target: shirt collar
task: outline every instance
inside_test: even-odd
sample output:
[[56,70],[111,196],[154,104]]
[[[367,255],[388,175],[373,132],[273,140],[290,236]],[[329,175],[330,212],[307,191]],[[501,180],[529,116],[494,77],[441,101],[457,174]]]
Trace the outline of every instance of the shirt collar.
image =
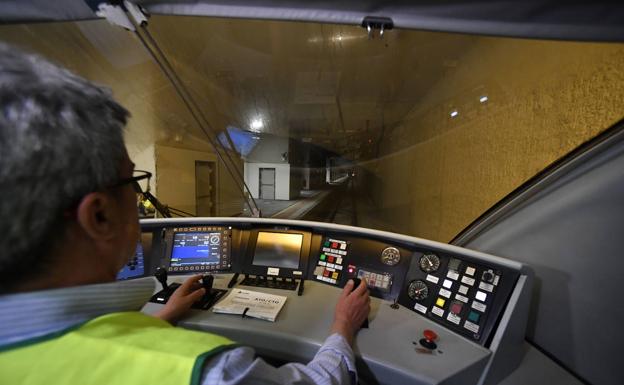
[[0,345],[11,344],[64,329],[104,314],[125,311],[138,311],[143,307],[155,290],[155,280],[149,277],[141,279],[89,285],[22,293],[0,296]]

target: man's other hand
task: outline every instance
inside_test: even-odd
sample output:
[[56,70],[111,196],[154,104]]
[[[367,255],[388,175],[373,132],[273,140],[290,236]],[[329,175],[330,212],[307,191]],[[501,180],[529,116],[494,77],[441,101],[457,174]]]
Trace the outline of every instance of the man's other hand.
[[188,278],[181,286],[176,289],[162,309],[153,315],[171,323],[174,324],[189,310],[194,303],[202,298],[206,291],[199,282],[203,276],[200,274]]
[[354,336],[368,316],[370,311],[370,297],[365,279],[362,279],[359,286],[353,290],[354,280],[348,280],[336,305],[335,312],[334,321],[331,329],[332,333],[339,333],[346,339],[348,343],[352,345]]

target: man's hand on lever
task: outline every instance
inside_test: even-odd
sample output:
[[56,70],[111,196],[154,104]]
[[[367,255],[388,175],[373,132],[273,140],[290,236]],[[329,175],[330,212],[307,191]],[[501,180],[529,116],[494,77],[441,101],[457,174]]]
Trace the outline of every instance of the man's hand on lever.
[[370,297],[365,279],[362,279],[359,286],[354,289],[354,280],[349,280],[346,284],[340,297],[336,305],[334,320],[331,330],[332,333],[340,333],[351,346],[353,342],[354,336],[368,316],[370,311]]
[[189,310],[194,303],[202,298],[206,291],[199,282],[203,276],[200,274],[189,277],[181,286],[176,289],[162,309],[153,315],[157,317],[174,324]]

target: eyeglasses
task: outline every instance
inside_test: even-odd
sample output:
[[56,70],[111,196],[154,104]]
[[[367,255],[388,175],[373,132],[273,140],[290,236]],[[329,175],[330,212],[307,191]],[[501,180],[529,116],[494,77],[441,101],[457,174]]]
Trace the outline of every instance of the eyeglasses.
[[122,186],[126,184],[131,184],[131,185],[137,194],[142,194],[145,192],[149,191],[149,183],[152,173],[142,170],[133,170],[133,177],[129,178],[122,179],[108,187],[112,188]]

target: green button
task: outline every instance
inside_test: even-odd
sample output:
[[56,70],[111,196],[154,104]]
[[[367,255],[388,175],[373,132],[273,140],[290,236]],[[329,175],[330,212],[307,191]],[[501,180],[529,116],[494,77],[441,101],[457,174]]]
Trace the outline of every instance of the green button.
[[326,259],[326,255],[325,254],[321,254],[320,256],[320,260],[323,261]]
[[468,320],[474,323],[478,323],[479,322],[480,314],[473,311],[471,311],[468,316]]
[[330,242],[328,241],[327,240],[324,244],[324,247],[329,247],[330,246]]

